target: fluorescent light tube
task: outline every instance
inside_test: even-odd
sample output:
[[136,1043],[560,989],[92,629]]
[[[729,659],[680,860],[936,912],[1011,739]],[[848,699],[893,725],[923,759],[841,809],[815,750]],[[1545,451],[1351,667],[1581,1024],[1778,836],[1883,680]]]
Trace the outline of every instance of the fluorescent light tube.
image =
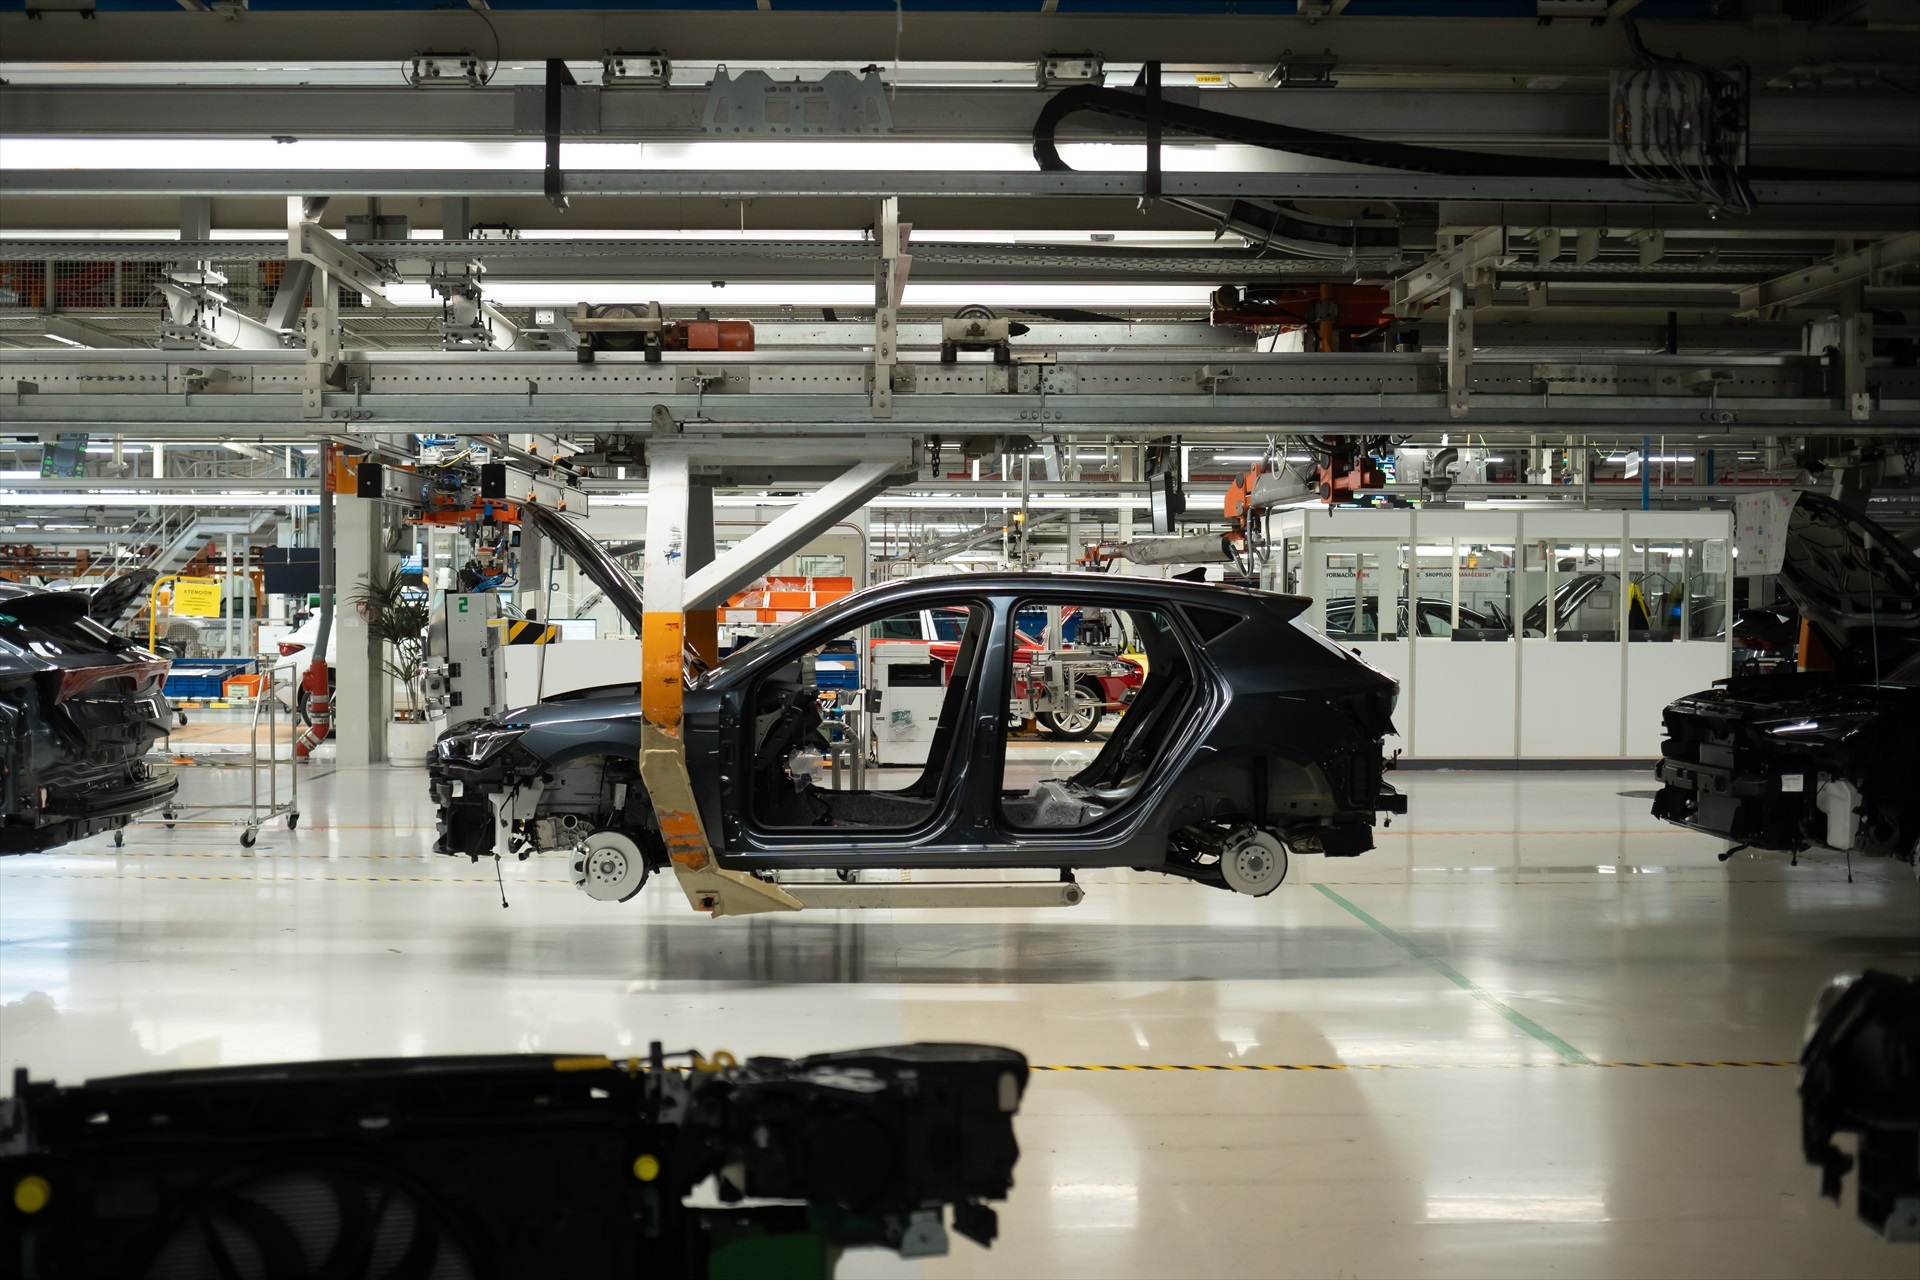
[[[539,171],[545,160],[541,141],[481,142],[451,140],[307,139],[282,144],[269,139],[145,138],[18,138],[9,138],[0,154],[0,169],[99,170],[216,169],[234,171]],[[560,165],[574,171],[802,171],[1035,172],[1036,162],[1027,143],[930,142],[883,139],[837,141],[795,139],[748,141],[707,139],[681,142],[562,143]],[[1169,141],[1163,148],[1163,168],[1170,172],[1291,172],[1355,167],[1304,160],[1286,153],[1239,145]],[[1059,147],[1064,160],[1078,171],[1137,173],[1145,168],[1146,148],[1140,144],[1068,143]]]
[[[869,281],[823,282],[745,282],[718,287],[695,281],[619,282],[567,281],[482,282],[485,300],[502,307],[569,307],[576,303],[600,304],[657,302],[670,307],[702,306],[723,313],[728,307],[867,308],[874,306],[873,285]],[[1118,284],[908,283],[902,304],[908,307],[946,308],[970,304],[1036,308],[1083,307],[1159,307],[1195,309],[1207,307],[1211,289],[1204,285]],[[398,307],[440,307],[440,298],[425,283],[389,285],[385,296]]]

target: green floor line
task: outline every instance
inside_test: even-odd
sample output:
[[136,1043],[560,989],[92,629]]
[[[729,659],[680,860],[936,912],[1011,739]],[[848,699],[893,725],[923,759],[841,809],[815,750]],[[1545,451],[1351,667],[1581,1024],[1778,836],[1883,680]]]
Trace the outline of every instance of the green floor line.
[[1483,989],[1439,958],[1378,920],[1324,884],[1316,883],[1313,887],[1377,933],[1423,962],[1525,1033],[1552,1049],[1568,1063],[1593,1066],[1594,1060]]

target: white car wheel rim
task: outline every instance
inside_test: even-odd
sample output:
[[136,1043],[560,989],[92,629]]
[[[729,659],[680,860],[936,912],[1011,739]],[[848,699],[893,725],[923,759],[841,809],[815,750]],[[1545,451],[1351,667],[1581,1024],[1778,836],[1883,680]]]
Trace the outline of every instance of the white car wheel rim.
[[1284,881],[1289,866],[1286,849],[1277,838],[1266,832],[1256,831],[1226,850],[1221,859],[1221,872],[1228,886],[1237,892],[1251,896],[1263,896],[1273,891]]
[[592,834],[572,855],[572,882],[596,901],[623,901],[633,896],[645,882],[647,871],[643,856],[635,843],[619,832],[604,831]]
[[1061,730],[1070,733],[1079,733],[1092,727],[1099,717],[1099,711],[1096,700],[1083,688],[1077,686],[1071,691],[1071,708],[1060,716],[1058,722]]

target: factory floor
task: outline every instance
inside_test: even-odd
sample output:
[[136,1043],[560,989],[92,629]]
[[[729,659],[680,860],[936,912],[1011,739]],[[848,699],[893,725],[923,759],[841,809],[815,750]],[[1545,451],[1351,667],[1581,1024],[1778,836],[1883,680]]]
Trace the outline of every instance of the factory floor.
[[[709,921],[663,879],[623,906],[588,901],[555,858],[504,867],[505,911],[491,865],[435,857],[422,771],[304,765],[297,832],[276,821],[245,851],[231,826],[133,827],[119,850],[108,837],[0,863],[0,1041],[6,1065],[61,1080],[166,1067],[364,1055],[530,1051],[637,1053],[649,1043],[785,1055],[906,1040],[979,1040],[1019,1048],[1036,1066],[1017,1125],[1024,1152],[990,1252],[956,1237],[950,1257],[912,1263],[874,1252],[849,1255],[844,1276],[1914,1276],[1915,1249],[1881,1244],[1842,1207],[1821,1200],[1798,1150],[1794,1059],[1807,1006],[1832,974],[1868,966],[1920,972],[1920,884],[1907,866],[1835,857],[1717,856],[1720,843],[1652,821],[1643,773],[1401,773],[1412,808],[1361,858],[1297,858],[1283,888],[1259,901],[1133,872],[1085,874],[1088,900],[1073,910],[843,912]],[[185,803],[244,798],[245,772],[204,766],[182,771]],[[1042,770],[1058,746],[1018,746]]]

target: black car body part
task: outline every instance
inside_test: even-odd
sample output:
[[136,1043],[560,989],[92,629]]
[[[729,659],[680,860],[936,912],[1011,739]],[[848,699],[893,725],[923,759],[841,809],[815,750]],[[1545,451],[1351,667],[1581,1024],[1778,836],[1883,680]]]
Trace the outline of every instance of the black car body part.
[[176,794],[176,779],[151,774],[144,758],[151,744],[168,731],[168,708],[161,689],[170,663],[108,630],[138,591],[123,584],[141,575],[129,575],[93,592],[43,590],[0,581],[0,854],[34,852],[123,826],[136,814],[161,806]]
[[1821,495],[1803,492],[1791,512],[1780,582],[1832,660],[1832,668],[1734,677],[1668,706],[1653,815],[1749,847],[1796,852],[1813,846],[1913,861],[1920,857],[1920,558],[1874,522]]
[[[1405,812],[1405,799],[1383,780],[1382,740],[1391,733],[1397,683],[1299,621],[1307,599],[1211,585],[1071,574],[1024,573],[910,579],[860,591],[782,628],[690,679],[684,698],[685,759],[705,829],[721,867],[754,874],[804,870],[1133,867],[1257,893],[1277,885],[1287,851],[1345,856],[1371,849],[1376,814]],[[642,719],[635,685],[572,692],[499,716],[468,722],[442,735],[427,763],[439,815],[438,852],[470,856],[570,851],[579,883],[585,853],[604,848],[658,870],[665,851],[636,768]],[[958,605],[970,611],[923,771],[900,791],[828,790],[790,768],[821,723],[808,655],[852,627],[912,610]],[[1003,790],[1005,716],[1019,608],[1064,599],[1140,615],[1149,677],[1090,763],[1026,791]],[[566,521],[543,512],[544,531],[593,573],[596,547]],[[595,581],[639,626],[639,592],[617,566],[618,581]],[[622,880],[622,899],[638,891],[640,877]],[[1252,885],[1235,867],[1253,867]]]
[[[665,1055],[657,1041],[645,1060],[538,1054],[270,1064],[119,1076],[63,1087],[16,1072],[12,1098],[0,1101],[0,1176],[10,1196],[0,1214],[0,1273],[30,1279],[150,1276],[617,1277],[832,1275],[841,1248],[877,1244],[913,1257],[946,1253],[948,1207],[954,1230],[986,1246],[997,1234],[992,1201],[1007,1197],[1019,1151],[1012,1126],[1029,1076],[1025,1058],[1010,1049],[968,1044],[910,1044],[789,1058]],[[721,1204],[688,1205],[695,1188],[715,1178]]]
[[[1839,1203],[1846,1174],[1858,1170],[1857,1211],[1861,1221],[1890,1242],[1920,1243],[1920,979],[1871,970],[1837,976],[1821,994],[1810,1013],[1799,1064],[1803,1154],[1821,1173],[1821,1194]],[[1833,1139],[1842,1132],[1857,1135],[1857,1156],[1840,1151]]]

